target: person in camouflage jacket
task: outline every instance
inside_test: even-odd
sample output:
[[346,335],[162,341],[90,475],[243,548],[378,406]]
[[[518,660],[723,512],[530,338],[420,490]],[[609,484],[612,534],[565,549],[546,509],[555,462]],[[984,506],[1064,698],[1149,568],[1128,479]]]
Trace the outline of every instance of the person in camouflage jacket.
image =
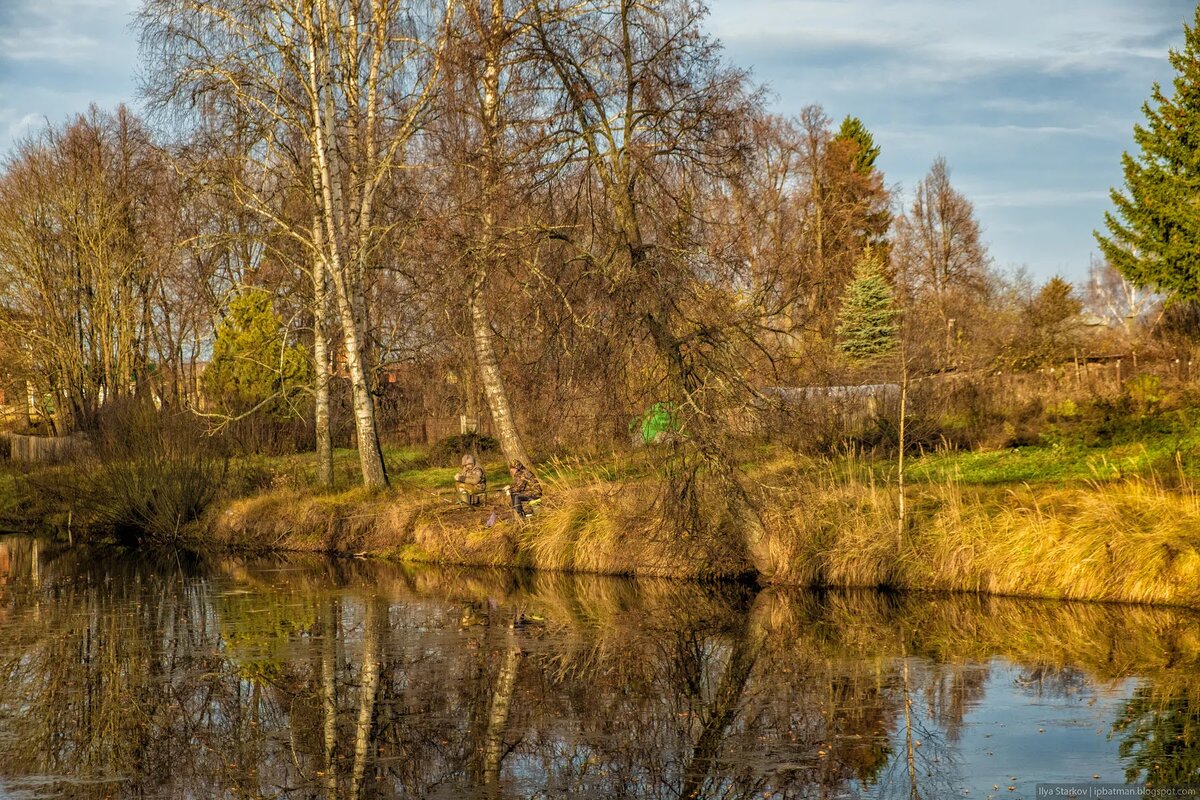
[[523,504],[542,497],[542,490],[536,475],[520,461],[515,461],[509,466],[512,482],[509,488],[509,492],[513,508],[520,517],[524,518],[527,514]]
[[454,477],[456,489],[460,500],[470,505],[475,504],[486,493],[486,475],[484,471],[477,463],[473,455],[465,454],[462,458],[462,468]]

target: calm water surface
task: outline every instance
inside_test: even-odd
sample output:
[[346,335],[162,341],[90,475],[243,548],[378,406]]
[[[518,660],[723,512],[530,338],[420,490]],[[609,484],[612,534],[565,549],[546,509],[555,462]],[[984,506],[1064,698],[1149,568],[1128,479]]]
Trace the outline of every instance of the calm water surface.
[[552,575],[415,568],[320,559],[188,561],[49,548],[27,539],[0,537],[0,797],[339,798],[734,798],[1033,797],[1039,781],[1200,783],[1200,616],[1180,610],[977,598],[794,592]]

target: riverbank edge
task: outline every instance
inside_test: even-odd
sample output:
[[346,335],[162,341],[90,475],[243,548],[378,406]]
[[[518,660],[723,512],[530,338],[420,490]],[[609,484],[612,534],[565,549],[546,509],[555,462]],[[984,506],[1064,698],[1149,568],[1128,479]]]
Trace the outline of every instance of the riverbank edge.
[[582,486],[547,499],[543,512],[522,525],[500,504],[468,509],[444,497],[408,498],[402,492],[318,494],[297,490],[277,490],[226,503],[190,534],[193,547],[250,553],[313,552],[476,567],[508,567],[623,576],[702,580],[755,578],[764,585],[967,592],[1005,596],[1156,604],[1200,608],[1200,498],[1190,487],[1170,488],[1140,479],[1073,487],[983,487],[946,483],[923,486],[906,492],[906,515],[901,524],[897,490],[858,482],[794,483],[786,489],[767,489],[762,476],[756,482],[762,525],[757,539],[725,533],[719,541],[703,541],[674,530],[653,514],[652,487],[645,484]]

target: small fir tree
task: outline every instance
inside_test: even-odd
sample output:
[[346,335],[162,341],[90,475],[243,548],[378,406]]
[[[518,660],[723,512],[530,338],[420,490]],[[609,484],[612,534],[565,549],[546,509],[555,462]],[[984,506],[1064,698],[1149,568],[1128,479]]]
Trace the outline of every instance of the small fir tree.
[[1147,124],[1134,126],[1134,139],[1140,151],[1136,158],[1128,152],[1122,155],[1125,191],[1111,190],[1115,213],[1105,212],[1105,223],[1110,235],[1094,234],[1104,254],[1122,275],[1138,287],[1153,287],[1178,300],[1200,300],[1200,6],[1193,26],[1185,26],[1185,43],[1183,51],[1170,50],[1169,59],[1176,72],[1173,95],[1168,98],[1157,83],[1153,86],[1151,100],[1142,105]]
[[258,409],[279,420],[295,416],[299,397],[312,382],[312,360],[301,346],[287,343],[286,330],[281,319],[272,308],[270,295],[265,290],[251,289],[230,300],[227,315],[217,327],[212,357],[202,376],[203,391],[211,406],[229,415],[237,415]]
[[856,265],[854,278],[846,288],[838,317],[837,338],[839,349],[852,360],[860,362],[873,360],[890,352],[896,346],[898,333],[898,312],[892,291],[885,274],[883,259],[878,249],[866,249]]

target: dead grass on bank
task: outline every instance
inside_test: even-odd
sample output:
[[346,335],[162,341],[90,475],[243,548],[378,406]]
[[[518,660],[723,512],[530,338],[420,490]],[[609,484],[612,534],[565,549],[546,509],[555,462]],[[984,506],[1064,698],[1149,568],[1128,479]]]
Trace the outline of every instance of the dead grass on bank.
[[458,509],[442,498],[395,492],[371,492],[361,489],[334,494],[318,494],[292,489],[272,491],[232,502],[214,519],[210,529],[220,544],[236,549],[259,551],[299,551],[354,555],[365,554],[390,556],[408,560],[489,565],[512,564],[516,556],[511,537],[500,525],[490,530],[483,527],[479,509]]
[[[242,550],[282,550],[384,555],[410,561],[487,566],[513,566],[549,570],[649,577],[716,579],[745,574],[745,558],[738,560],[739,546],[727,536],[689,536],[669,517],[661,482],[637,477],[618,483],[577,463],[546,470],[546,496],[538,513],[525,524],[517,524],[503,494],[495,493],[486,507],[467,509],[444,495],[407,488],[375,493],[358,489],[331,495],[284,488],[231,502],[201,535],[214,536],[219,544]],[[495,510],[498,523],[488,528],[484,521]]]
[[[897,489],[865,470],[780,459],[756,467],[754,477],[766,535],[749,544],[750,556],[764,581],[780,585],[947,590],[1021,596],[1174,604],[1200,607],[1200,495],[1186,479],[1172,489],[1153,479],[1137,478],[1056,489],[979,487],[948,480],[909,487],[907,524],[899,530]],[[383,555],[409,561],[530,568],[633,576],[708,579],[743,575],[737,548],[746,543],[690,540],[666,514],[659,482],[639,476],[619,483],[576,465],[550,473],[543,510],[526,525],[515,524],[500,494],[492,500],[500,523],[488,529],[483,523],[491,509],[464,509],[445,497],[406,489],[373,494],[359,489],[332,495],[281,489],[230,503],[203,535],[235,549],[284,550]]]
[[759,569],[772,583],[808,586],[885,587],[966,591],[1007,595],[1172,604],[1200,606],[1200,496],[1190,482],[1169,489],[1157,480],[1137,478],[1057,489],[1022,487],[1006,490],[967,486],[952,480],[915,486],[907,491],[908,519],[901,531],[897,488],[827,472],[796,479],[793,486],[764,490],[762,497],[768,534],[754,552]]

